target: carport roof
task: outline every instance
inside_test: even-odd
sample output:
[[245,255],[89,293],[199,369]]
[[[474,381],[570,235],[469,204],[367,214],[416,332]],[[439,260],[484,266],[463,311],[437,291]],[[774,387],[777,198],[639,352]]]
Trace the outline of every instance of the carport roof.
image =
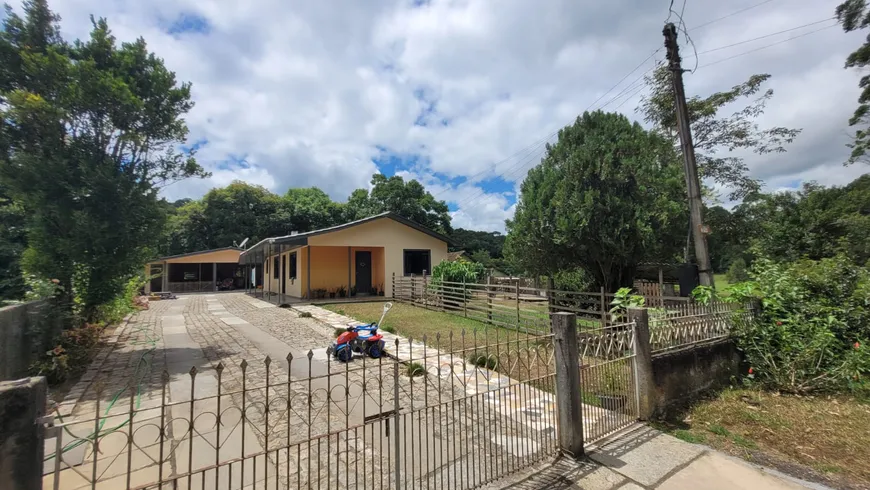
[[158,262],[173,259],[193,256],[228,250],[236,250],[241,252],[242,248],[231,246],[229,247],[225,247],[207,250],[186,253],[161,257],[152,260],[148,263]]
[[257,261],[253,257],[255,257],[268,245],[301,246],[307,245],[309,237],[338,231],[369,222],[384,218],[391,219],[449,244],[452,243],[448,237],[401,216],[393,212],[386,212],[365,218],[335,226],[292,235],[268,238],[262,240],[256,244],[244,251],[240,256],[239,262],[244,264]]

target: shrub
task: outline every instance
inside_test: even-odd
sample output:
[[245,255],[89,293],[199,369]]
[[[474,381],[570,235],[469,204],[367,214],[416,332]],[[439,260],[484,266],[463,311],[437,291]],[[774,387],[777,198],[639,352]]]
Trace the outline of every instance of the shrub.
[[614,295],[614,298],[611,304],[610,314],[616,319],[622,318],[627,309],[645,306],[645,297],[633,293],[631,288],[623,287],[618,290]]
[[94,349],[99,343],[103,326],[99,324],[86,324],[83,326],[65,330],[55,339],[55,347],[45,353],[45,355],[30,365],[30,373],[34,376],[45,376],[49,384],[54,385],[62,382],[84,371],[90,363]]
[[493,370],[497,369],[499,364],[498,359],[494,354],[487,355],[480,353],[472,353],[468,358],[468,362],[478,367]]
[[737,283],[749,280],[749,275],[746,263],[741,257],[732,262],[726,274],[726,278],[730,284]]
[[426,371],[425,367],[421,364],[416,362],[411,362],[407,365],[406,372],[407,376],[411,377],[415,377],[425,375]]
[[443,261],[433,268],[431,276],[433,285],[442,282],[440,281],[475,283],[484,275],[484,265],[475,262],[455,261],[451,262]]
[[553,280],[555,289],[565,291],[586,291],[590,289],[591,280],[588,277],[584,270],[565,270],[557,272],[553,276]]
[[855,266],[844,254],[816,261],[805,259],[783,265],[763,258],[755,262],[751,271],[752,282],[737,284],[729,289],[730,300],[746,301],[754,297],[761,300],[762,310],[754,322],[738,322],[736,331],[738,344],[753,370],[754,379],[766,387],[796,393],[851,391],[857,394],[870,394],[870,350],[865,343],[870,336],[870,270]]
[[310,312],[304,311],[302,312],[300,312],[298,316],[301,318],[312,318],[312,314]]

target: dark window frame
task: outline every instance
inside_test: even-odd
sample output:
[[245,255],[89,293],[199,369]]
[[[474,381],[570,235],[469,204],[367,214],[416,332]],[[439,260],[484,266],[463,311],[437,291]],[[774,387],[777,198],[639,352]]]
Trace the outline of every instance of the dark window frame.
[[[431,249],[403,249],[403,276],[409,276],[412,274],[421,275],[423,270],[431,274],[431,262],[432,258]],[[426,266],[419,270],[422,272],[409,272],[409,261],[408,254],[409,252],[414,253],[426,253]]]
[[288,274],[289,272],[289,278],[293,280],[297,279],[297,269],[298,265],[297,256],[297,252],[293,252],[289,254],[289,266],[288,264],[289,269]]
[[275,279],[280,279],[280,255],[277,255],[273,257],[272,270],[274,280]]

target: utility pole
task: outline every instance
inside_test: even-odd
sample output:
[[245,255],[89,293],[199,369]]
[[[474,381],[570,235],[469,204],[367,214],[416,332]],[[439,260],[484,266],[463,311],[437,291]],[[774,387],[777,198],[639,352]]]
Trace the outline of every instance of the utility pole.
[[703,205],[695,155],[683,82],[683,72],[677,39],[676,26],[672,23],[667,23],[664,28],[665,46],[669,63],[669,68],[672,73],[673,88],[675,99],[676,116],[684,161],[693,238],[694,242],[696,259],[698,263],[700,284],[704,286],[714,287],[713,275],[705,231],[703,224]]

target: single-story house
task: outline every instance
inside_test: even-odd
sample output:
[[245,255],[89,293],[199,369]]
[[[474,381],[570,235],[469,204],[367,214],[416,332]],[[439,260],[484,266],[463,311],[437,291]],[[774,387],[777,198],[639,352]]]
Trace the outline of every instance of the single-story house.
[[294,298],[323,299],[334,293],[340,298],[342,290],[345,294],[374,295],[381,293],[388,297],[392,295],[392,276],[429,274],[434,266],[446,259],[449,239],[445,236],[394,213],[388,212],[329,228],[264,239],[241,253],[239,263],[248,267],[263,268],[263,291],[269,295],[278,295],[278,301]]
[[239,259],[242,249],[235,247],[221,248],[158,258],[146,264],[146,277],[153,277],[145,286],[145,293],[170,292],[176,293],[193,292],[209,292],[227,289],[242,289],[246,288],[245,275],[245,268],[239,266]]

